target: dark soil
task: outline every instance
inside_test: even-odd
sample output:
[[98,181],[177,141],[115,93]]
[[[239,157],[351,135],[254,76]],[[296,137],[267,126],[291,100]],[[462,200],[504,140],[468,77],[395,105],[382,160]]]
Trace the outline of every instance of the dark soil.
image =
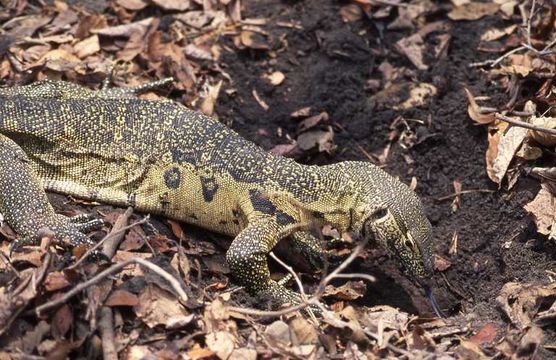
[[[391,124],[397,116],[423,120],[425,125],[411,125],[418,137],[426,139],[408,150],[396,145],[392,147],[385,169],[408,183],[414,175],[418,182],[417,191],[425,205],[427,213],[434,227],[436,253],[451,261],[451,267],[437,276],[436,297],[450,316],[475,310],[486,319],[499,320],[495,299],[503,285],[510,281],[533,281],[542,279],[549,264],[553,263],[553,254],[536,236],[534,225],[522,208],[523,204],[532,199],[535,192],[534,185],[522,180],[511,193],[499,191],[486,175],[484,155],[487,145],[486,129],[473,124],[467,115],[467,101],[463,92],[463,85],[469,86],[474,92],[496,96],[496,87],[477,71],[468,67],[469,62],[480,61],[484,55],[476,51],[480,30],[499,20],[486,19],[470,23],[456,22],[451,31],[452,39],[447,55],[425,71],[415,71],[412,82],[433,82],[440,91],[426,107],[403,112],[376,108],[369,99],[374,93],[365,89],[368,80],[382,78],[377,66],[386,59],[395,66],[414,68],[408,60],[394,50],[394,42],[410,33],[380,30],[385,25],[375,20],[365,20],[348,24],[344,23],[338,13],[341,2],[312,0],[302,1],[265,0],[247,2],[245,18],[270,18],[269,23],[300,21],[303,30],[270,25],[270,36],[275,45],[285,38],[288,44],[273,57],[252,50],[226,53],[223,61],[237,91],[232,95],[222,94],[217,109],[221,121],[229,124],[242,135],[268,149],[286,142],[284,133],[295,134],[297,123],[289,117],[292,112],[309,105],[313,112],[327,111],[335,127],[337,150],[334,156],[307,158],[301,161],[320,164],[348,160],[369,160],[356,144],[369,153],[380,153],[387,143]],[[360,265],[361,269],[378,277],[379,281],[369,289],[363,304],[390,304],[412,313],[430,314],[430,308],[419,289],[406,279],[393,260],[380,251],[375,251],[369,260]],[[439,201],[434,199],[454,192],[453,182],[460,179],[464,189],[493,190],[463,195],[461,206],[455,213],[451,208],[451,200]],[[263,80],[263,73],[281,70],[286,76],[285,83],[276,88]],[[448,249],[454,232],[458,237],[457,255],[448,256]],[[266,112],[252,96],[254,89],[270,107]],[[276,135],[281,128],[282,138]]]

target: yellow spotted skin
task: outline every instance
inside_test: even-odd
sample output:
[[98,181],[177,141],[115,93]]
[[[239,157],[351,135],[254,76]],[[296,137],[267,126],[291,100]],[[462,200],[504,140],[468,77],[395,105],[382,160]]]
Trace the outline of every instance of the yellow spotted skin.
[[266,256],[281,238],[294,234],[295,242],[303,247],[307,256],[318,256],[323,253],[309,231],[328,223],[341,231],[351,231],[364,237],[373,237],[394,253],[417,281],[426,280],[431,274],[430,224],[424,215],[420,201],[408,187],[369,162],[345,162],[322,167],[301,165],[290,159],[269,154],[218,122],[170,100],[155,101],[139,99],[136,93],[162,84],[157,82],[133,89],[111,89],[94,91],[66,82],[42,81],[29,85],[0,89],[0,212],[24,239],[32,239],[40,228],[49,227],[61,236],[70,237],[79,244],[87,239],[71,221],[54,213],[45,196],[43,189],[119,206],[131,205],[140,211],[169,217],[235,237],[227,253],[227,259],[237,281],[253,293],[269,295],[283,302],[297,302],[298,295],[270,279]]

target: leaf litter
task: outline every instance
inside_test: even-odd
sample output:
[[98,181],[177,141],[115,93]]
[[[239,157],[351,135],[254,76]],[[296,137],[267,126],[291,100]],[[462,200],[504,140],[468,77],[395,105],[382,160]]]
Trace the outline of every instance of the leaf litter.
[[[162,274],[170,274],[188,294],[186,302],[159,273],[153,275],[141,265],[129,264],[111,279],[97,284],[39,318],[31,319],[32,311],[59,298],[70,289],[110,267],[106,264],[82,266],[79,272],[64,268],[68,264],[49,246],[13,257],[14,264],[1,266],[9,277],[0,288],[0,329],[5,346],[0,353],[9,356],[17,352],[42,356],[76,354],[88,338],[101,336],[90,323],[102,305],[113,310],[118,348],[132,358],[152,357],[179,358],[182,351],[190,358],[248,359],[277,356],[320,358],[325,356],[370,358],[401,356],[420,358],[433,354],[447,359],[457,357],[487,358],[494,348],[506,357],[523,358],[537,354],[546,326],[553,324],[556,316],[554,285],[507,283],[496,300],[515,328],[507,332],[498,324],[487,323],[462,315],[442,320],[414,316],[390,306],[355,306],[369,290],[363,281],[349,281],[325,289],[336,314],[316,324],[302,315],[290,313],[271,323],[231,311],[235,305],[228,294],[234,291],[223,272],[199,256],[214,255],[216,247],[173,221],[170,226],[136,225],[129,229],[113,261],[117,264],[136,257],[156,262],[158,253],[170,253],[166,264],[158,264]],[[110,3],[92,0],[99,12],[57,1],[40,11],[23,1],[5,1],[10,5],[0,10],[0,78],[10,83],[57,77],[96,85],[114,69],[114,83],[131,86],[173,75],[172,97],[209,115],[217,115],[217,102],[231,84],[225,67],[219,66],[222,54],[239,51],[245,57],[272,56],[288,47],[287,38],[279,38],[267,28],[268,21],[244,18],[243,11],[252,5],[238,0],[203,1],[145,0],[118,0]],[[555,178],[549,153],[554,151],[554,136],[542,130],[554,128],[552,81],[555,59],[540,12],[530,15],[526,6],[521,10],[531,24],[531,31],[514,24],[484,32],[481,39],[484,43],[500,42],[502,51],[511,51],[516,36],[529,47],[479,66],[505,90],[515,90],[505,107],[492,108],[480,106],[468,90],[469,114],[474,121],[489,126],[489,146],[486,157],[488,175],[500,186],[518,168],[518,176],[534,176],[545,185],[525,208],[534,216],[540,234],[554,238],[554,189]],[[415,82],[415,71],[427,71],[446,55],[451,43],[451,21],[473,21],[487,16],[516,17],[518,2],[451,1],[444,9],[429,1],[379,1],[353,0],[339,7],[337,16],[349,23],[370,23],[379,19],[392,19],[385,28],[406,31],[394,46],[406,61],[393,65],[386,61],[379,65],[380,74],[369,82],[370,88],[382,89],[368,98],[377,109],[389,107],[402,112],[423,106],[443,92],[436,82]],[[301,159],[330,155],[339,150],[334,141],[339,128],[325,108],[300,107],[294,110],[282,137],[289,142],[274,147],[273,152]],[[409,150],[428,138],[417,131],[427,120],[400,117],[393,121],[388,142],[379,155],[367,154],[369,158],[386,165],[391,145]],[[289,85],[289,73],[276,68],[262,74],[260,78],[278,91]],[[253,88],[252,93],[260,107],[272,111],[272,92]],[[497,113],[534,125],[536,130],[498,120]],[[451,260],[435,256],[435,267],[442,272],[453,266]],[[457,213],[464,190],[454,182],[456,193],[451,211]],[[516,90],[531,86],[531,78],[536,86],[526,99]],[[445,21],[428,23],[439,11],[448,15]],[[458,234],[454,232],[450,255],[456,256]],[[288,19],[286,28],[302,31],[303,27]],[[533,113],[525,108],[527,99],[537,105]],[[412,160],[408,152],[404,159],[410,167]],[[555,12],[539,2],[542,11]]]

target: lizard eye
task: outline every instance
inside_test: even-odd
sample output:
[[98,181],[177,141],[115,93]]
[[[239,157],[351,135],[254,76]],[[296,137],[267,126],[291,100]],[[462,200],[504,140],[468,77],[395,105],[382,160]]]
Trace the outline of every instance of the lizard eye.
[[406,240],[405,243],[404,243],[407,248],[412,249],[413,247],[413,242],[409,240]]
[[380,219],[384,217],[388,214],[388,212],[386,208],[380,208],[371,214],[368,219],[372,221],[375,221]]

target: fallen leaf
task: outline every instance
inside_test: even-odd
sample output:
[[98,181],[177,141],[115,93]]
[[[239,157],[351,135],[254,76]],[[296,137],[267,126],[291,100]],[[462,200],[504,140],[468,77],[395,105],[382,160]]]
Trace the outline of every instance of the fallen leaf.
[[187,10],[190,6],[190,1],[188,0],[151,0],[154,4],[165,10],[170,10],[183,11]]
[[301,150],[306,151],[316,148],[318,152],[324,152],[331,153],[336,147],[333,142],[334,134],[332,127],[328,126],[326,130],[317,130],[305,132],[299,135],[297,139],[297,145]]
[[471,341],[461,340],[459,345],[456,349],[457,358],[460,359],[486,360],[490,359],[490,357],[487,357],[480,347]]
[[282,72],[278,71],[276,71],[271,74],[266,76],[266,77],[272,85],[276,86],[281,85],[285,78],[285,76]]
[[51,328],[52,334],[55,339],[60,339],[64,337],[69,330],[72,324],[74,319],[73,314],[70,308],[67,304],[63,304],[61,307],[56,310],[51,320]]
[[280,320],[277,320],[271,324],[266,327],[264,334],[268,337],[269,341],[271,341],[275,344],[281,344],[282,346],[291,344],[292,342],[290,330],[288,324]]
[[208,50],[204,47],[195,45],[196,44],[191,43],[187,45],[186,45],[184,49],[185,54],[189,57],[195,59],[200,60],[204,60],[209,61],[214,60],[213,54]]
[[213,332],[206,335],[205,341],[210,350],[215,353],[218,358],[222,360],[227,360],[233,351],[234,347],[235,340],[233,336],[229,332],[223,331],[219,331],[217,332]]
[[338,287],[331,285],[327,285],[323,294],[324,297],[334,297],[341,300],[354,300],[363,297],[366,291],[366,284],[362,281],[348,281],[348,282]]
[[496,325],[492,323],[488,323],[481,328],[478,332],[468,340],[477,345],[481,345],[487,343],[491,343],[495,340],[497,333],[497,329]]
[[90,29],[90,32],[103,36],[112,37],[128,37],[128,38],[134,34],[145,34],[150,27],[157,21],[155,18],[151,17],[140,21],[134,22],[128,24],[124,24],[116,26],[104,28],[94,28]]
[[146,238],[146,234],[140,226],[133,226],[126,234],[124,239],[118,248],[123,251],[131,251],[140,249],[145,243]]
[[328,121],[329,117],[328,113],[326,112],[321,112],[320,114],[313,116],[307,118],[300,122],[298,126],[298,132],[302,132],[307,130],[313,127],[322,122],[324,122]]
[[99,51],[100,51],[100,45],[98,35],[94,35],[89,37],[74,45],[74,50],[77,56],[82,59],[87,57]]
[[425,46],[424,38],[418,33],[417,33],[407,37],[403,38],[398,41],[395,45],[396,50],[407,57],[419,70],[427,70],[428,66],[424,62],[424,58],[423,54]]
[[115,290],[111,292],[109,296],[106,300],[104,304],[106,306],[136,306],[139,302],[139,298],[134,294],[126,290],[118,289],[120,290]]
[[175,296],[155,285],[151,283],[144,287],[139,295],[139,302],[133,308],[137,316],[147,325],[152,328],[158,325],[163,325],[169,330],[175,323],[189,323],[193,318],[193,314],[188,314],[182,305],[177,301]]
[[408,98],[402,103],[393,107],[394,110],[401,110],[414,108],[422,106],[426,104],[429,99],[437,94],[437,90],[435,86],[431,84],[427,83],[420,83],[418,84],[412,84],[410,87]]
[[257,352],[255,349],[245,348],[238,348],[240,349],[235,349],[230,356],[228,360],[257,360]]
[[499,184],[501,183],[515,154],[526,137],[529,130],[524,128],[515,126],[509,126],[500,138],[498,145],[498,151],[492,167],[493,174],[495,178],[495,182]]
[[448,13],[448,17],[452,20],[477,20],[485,16],[489,15],[493,15],[500,9],[500,5],[490,2],[484,3],[480,3],[474,2],[459,6],[454,9]]
[[214,116],[214,111],[215,105],[219,95],[222,84],[222,79],[216,84],[212,85],[208,83],[205,84],[204,90],[202,96],[201,94],[202,99],[199,108],[201,112],[208,116]]
[[276,155],[283,156],[285,156],[291,153],[297,148],[296,144],[278,144],[271,149],[270,152]]
[[64,289],[72,284],[63,272],[58,271],[49,273],[44,283],[45,289],[48,291],[54,291]]
[[262,35],[258,33],[250,31],[242,31],[239,36],[240,43],[245,47],[252,49],[261,50],[268,50],[269,47]]
[[[531,137],[535,140],[542,145],[549,147],[556,146],[556,135],[551,134],[534,130],[531,130]],[[540,117],[532,116],[529,120],[530,123],[534,125],[539,127],[553,130],[556,129],[556,117]]]
[[451,262],[438,255],[435,254],[433,258],[434,269],[441,272],[446,270],[452,265]]
[[502,29],[493,28],[486,31],[481,35],[480,39],[485,42],[497,40],[503,37],[511,34],[517,29],[517,25],[514,24],[509,26]]
[[289,117],[296,118],[300,118],[309,116],[311,109],[311,108],[312,107],[308,106],[295,111],[289,115],[291,116]]
[[216,354],[214,352],[207,348],[202,348],[198,345],[200,344],[195,344],[192,349],[187,352],[187,356],[193,360],[203,359],[212,357]]
[[489,124],[495,121],[495,113],[485,113],[482,109],[477,103],[472,93],[465,87],[464,88],[469,104],[468,107],[468,114],[471,119],[481,124]]
[[302,344],[316,344],[318,340],[318,335],[317,331],[313,325],[303,317],[293,317],[289,322],[290,329],[296,337],[297,343]]
[[180,21],[189,26],[193,27],[197,29],[201,29],[210,21],[214,18],[214,14],[210,12],[200,11],[190,11],[188,12],[174,15],[174,18]]
[[28,16],[23,16],[14,18],[6,22],[2,25],[2,29],[5,30],[5,33],[15,38],[21,39],[26,37],[30,37],[38,30],[49,23],[53,18],[49,16],[32,15]]
[[136,11],[144,9],[148,4],[146,1],[142,0],[117,0],[116,3],[124,8],[129,10]]
[[499,305],[508,317],[519,329],[523,329],[532,324],[539,309],[539,304],[556,296],[556,283],[552,283],[545,285],[526,283],[509,282],[505,284],[500,292],[500,294],[496,299]]
[[342,6],[339,11],[343,21],[346,22],[354,22],[358,21],[362,19],[364,15],[363,11],[360,6],[358,6],[354,4],[347,4],[349,5]]
[[[541,186],[540,190],[532,201],[525,205],[524,209],[533,215],[539,233],[550,237],[556,230],[556,202],[553,194],[549,191],[548,186]],[[556,241],[556,238],[552,239]]]

